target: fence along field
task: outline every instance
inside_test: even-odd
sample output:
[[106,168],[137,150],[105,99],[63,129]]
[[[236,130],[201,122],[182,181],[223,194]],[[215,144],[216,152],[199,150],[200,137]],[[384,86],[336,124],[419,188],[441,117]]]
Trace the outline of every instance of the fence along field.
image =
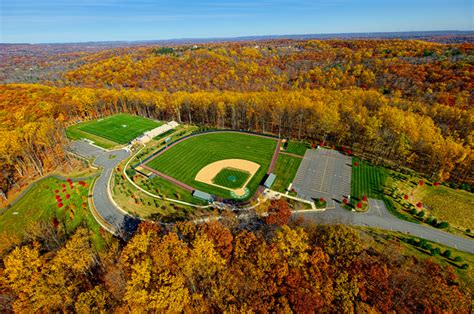
[[[104,138],[110,141],[120,144],[124,144],[128,143],[146,131],[153,129],[163,124],[160,122],[145,118],[128,114],[118,114],[106,118],[83,123],[70,127],[76,130],[81,131],[82,135],[87,138],[87,133]],[[94,137],[89,139],[94,140]]]
[[197,189],[219,196],[227,198],[231,197],[230,191],[203,183],[195,180],[196,174],[204,167],[209,164],[220,160],[229,159],[243,159],[257,163],[261,166],[247,185],[251,195],[254,193],[269,167],[277,144],[277,140],[270,138],[241,133],[231,132],[224,132],[220,133],[209,133],[191,137],[177,144],[148,162],[147,166],[161,172],[185,183]]

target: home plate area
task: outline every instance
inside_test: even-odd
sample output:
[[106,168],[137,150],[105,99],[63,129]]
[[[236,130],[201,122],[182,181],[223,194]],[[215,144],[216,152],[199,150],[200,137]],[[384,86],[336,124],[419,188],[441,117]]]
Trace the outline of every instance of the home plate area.
[[334,200],[341,200],[349,195],[351,190],[351,157],[342,154],[336,151],[322,148],[314,150],[307,150],[298,170],[292,185],[299,197],[307,200],[311,200],[319,198],[325,198],[328,202],[328,208],[334,207]]

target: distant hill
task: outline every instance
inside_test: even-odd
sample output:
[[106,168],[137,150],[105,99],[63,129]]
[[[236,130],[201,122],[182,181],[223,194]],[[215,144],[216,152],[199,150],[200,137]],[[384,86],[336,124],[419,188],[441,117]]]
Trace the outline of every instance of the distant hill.
[[[453,43],[474,42],[474,31],[443,30],[445,31],[421,31],[399,32],[379,32],[357,33],[342,33],[320,34],[298,34],[276,35],[247,36],[231,37],[199,38],[184,38],[153,40],[125,41],[111,41],[89,42],[65,43],[52,43],[36,44],[34,45],[62,46],[66,45],[71,47],[84,48],[85,46],[92,50],[99,48],[106,48],[141,45],[161,45],[184,44],[198,44],[222,42],[251,41],[259,41],[281,39],[297,40],[320,39],[415,39],[447,43]],[[22,44],[16,44],[0,43],[0,50],[3,46],[18,45],[29,45],[28,43]]]

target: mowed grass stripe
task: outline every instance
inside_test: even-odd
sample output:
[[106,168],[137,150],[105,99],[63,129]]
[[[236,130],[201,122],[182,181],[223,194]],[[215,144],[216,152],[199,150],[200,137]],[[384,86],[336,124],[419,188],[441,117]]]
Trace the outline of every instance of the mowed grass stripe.
[[196,175],[204,166],[217,161],[227,159],[242,159],[252,161],[257,163],[261,166],[247,186],[252,194],[257,188],[269,166],[277,143],[274,139],[256,136],[248,134],[231,132],[224,132],[220,133],[213,133],[203,134],[189,138],[177,144],[152,160],[147,165],[150,167],[166,174],[198,189],[223,197],[230,197],[229,191],[196,181],[194,179]]
[[273,190],[284,193],[289,185],[294,179],[297,171],[303,159],[289,155],[279,154],[274,172],[275,176],[276,174],[276,179],[272,187],[272,191]]
[[250,177],[250,173],[243,171],[231,168],[225,168],[218,173],[215,178],[212,179],[213,183],[219,185],[229,188],[233,189],[242,187],[248,179]]
[[[386,169],[372,165],[369,163],[361,160],[357,158],[353,158],[351,194],[356,197],[360,199],[364,195],[371,198],[382,199],[383,195],[384,184],[385,184],[388,174]],[[359,163],[358,167],[353,166],[355,162]]]
[[304,156],[307,149],[308,149],[308,145],[305,143],[301,142],[289,141],[286,150],[286,152],[302,156]]
[[112,116],[106,118],[88,123],[78,127],[82,131],[105,138],[120,144],[125,144],[129,142],[146,131],[159,127],[162,123],[142,117],[125,114],[120,114]]

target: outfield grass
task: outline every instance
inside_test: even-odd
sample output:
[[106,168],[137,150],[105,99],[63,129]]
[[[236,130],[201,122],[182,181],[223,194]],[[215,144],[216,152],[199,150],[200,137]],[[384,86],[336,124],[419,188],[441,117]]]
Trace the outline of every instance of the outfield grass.
[[[70,233],[84,222],[90,229],[94,231],[93,240],[96,245],[102,245],[102,239],[99,234],[100,227],[90,212],[88,204],[88,186],[92,180],[85,181],[86,185],[85,187],[74,181],[72,189],[67,181],[61,181],[54,178],[47,178],[37,183],[16,203],[9,209],[0,215],[0,232],[2,241],[0,241],[0,252],[7,248],[16,241],[20,241],[32,227],[34,229],[34,224],[43,221],[50,222],[56,217],[59,221],[64,222],[66,228],[66,232]],[[61,196],[63,207],[58,208],[55,190],[60,191],[57,195]],[[10,238],[9,241],[4,241],[6,237]],[[70,194],[69,200],[65,195]],[[61,187],[64,183],[65,188]]]
[[250,190],[250,195],[253,195],[266,172],[269,166],[276,147],[277,141],[273,139],[241,133],[229,132],[222,133],[209,133],[189,138],[177,144],[170,149],[149,162],[148,166],[166,174],[195,188],[218,196],[230,198],[230,191],[213,186],[200,182],[194,180],[195,176],[204,166],[217,161],[227,159],[242,159],[252,161],[262,165],[246,187]]
[[304,156],[305,153],[308,148],[309,148],[307,144],[302,142],[289,141],[287,145],[286,152],[302,156]]
[[301,163],[302,159],[297,157],[281,154],[278,157],[274,173],[276,177],[275,181],[272,187],[272,191],[273,190],[284,193],[288,187],[290,183],[294,180],[296,173]]
[[352,196],[360,199],[364,195],[370,198],[379,199],[383,199],[384,193],[384,187],[388,177],[388,170],[384,168],[375,166],[366,161],[362,161],[358,158],[354,157],[352,161],[351,195]]
[[212,180],[213,183],[219,185],[229,188],[234,189],[239,188],[243,186],[250,176],[250,173],[236,169],[230,168],[223,168]]
[[[146,131],[159,127],[162,123],[142,117],[126,114],[117,114],[106,118],[78,124],[68,128],[67,134],[72,138],[80,138],[84,137],[96,142],[97,145],[105,144],[109,146],[111,142],[120,144],[124,144],[128,143]],[[97,141],[97,137],[107,140],[105,141]]]

